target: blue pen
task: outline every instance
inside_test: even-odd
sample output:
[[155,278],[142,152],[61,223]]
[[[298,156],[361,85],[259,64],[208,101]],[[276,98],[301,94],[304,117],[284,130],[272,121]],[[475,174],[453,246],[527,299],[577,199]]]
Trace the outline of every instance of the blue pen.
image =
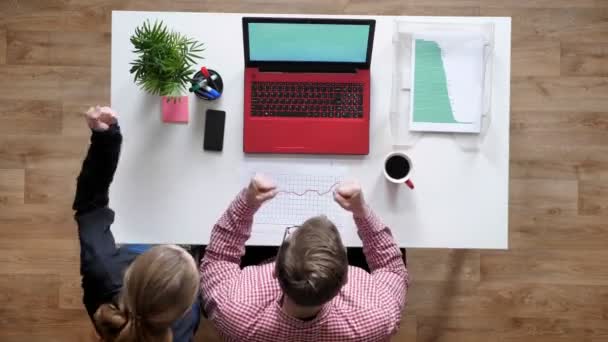
[[210,95],[214,99],[216,99],[220,97],[220,93],[214,89],[207,85],[205,85],[201,88]]

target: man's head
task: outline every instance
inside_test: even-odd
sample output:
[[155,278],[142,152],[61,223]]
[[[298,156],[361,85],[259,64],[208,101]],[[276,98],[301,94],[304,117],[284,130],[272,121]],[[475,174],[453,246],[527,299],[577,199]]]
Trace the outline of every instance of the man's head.
[[346,252],[338,231],[334,224],[324,216],[320,216],[309,219],[305,222],[289,236],[284,241],[277,256],[275,272],[281,287],[286,296],[297,305],[309,307],[320,306],[331,300],[346,282],[348,264]]

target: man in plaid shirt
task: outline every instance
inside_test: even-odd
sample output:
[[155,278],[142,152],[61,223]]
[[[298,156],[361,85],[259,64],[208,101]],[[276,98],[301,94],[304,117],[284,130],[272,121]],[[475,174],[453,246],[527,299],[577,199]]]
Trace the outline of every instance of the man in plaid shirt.
[[388,341],[398,328],[404,306],[408,283],[408,275],[402,255],[389,230],[364,201],[360,185],[354,182],[340,184],[334,194],[335,201],[346,210],[352,212],[371,272],[348,265],[346,252],[336,227],[324,216],[309,219],[300,226],[287,228],[275,262],[240,268],[240,260],[245,251],[245,244],[250,236],[254,214],[263,203],[277,195],[276,186],[269,180],[261,176],[254,176],[248,188],[242,190],[214,227],[200,270],[204,309],[225,341],[295,342],[302,341],[328,342],[343,341]]

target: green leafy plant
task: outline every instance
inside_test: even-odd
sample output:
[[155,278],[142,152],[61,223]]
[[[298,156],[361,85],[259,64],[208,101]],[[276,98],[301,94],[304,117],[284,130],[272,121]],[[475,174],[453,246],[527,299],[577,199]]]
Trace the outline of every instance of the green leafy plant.
[[180,96],[185,92],[194,72],[191,67],[196,64],[196,60],[203,58],[200,53],[204,51],[204,44],[173,31],[169,31],[162,21],[156,21],[152,25],[148,19],[142,26],[136,28],[135,32],[130,40],[136,50],[132,51],[138,55],[137,59],[131,63],[130,73],[134,75],[134,81],[145,91],[153,95],[173,97]]

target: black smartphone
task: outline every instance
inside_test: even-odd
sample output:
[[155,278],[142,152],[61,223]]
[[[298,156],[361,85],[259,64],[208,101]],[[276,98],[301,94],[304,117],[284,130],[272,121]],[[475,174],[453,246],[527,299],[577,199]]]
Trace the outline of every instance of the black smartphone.
[[208,109],[206,113],[203,148],[204,150],[213,151],[222,151],[223,147],[224,134],[225,118],[226,112],[224,111]]

